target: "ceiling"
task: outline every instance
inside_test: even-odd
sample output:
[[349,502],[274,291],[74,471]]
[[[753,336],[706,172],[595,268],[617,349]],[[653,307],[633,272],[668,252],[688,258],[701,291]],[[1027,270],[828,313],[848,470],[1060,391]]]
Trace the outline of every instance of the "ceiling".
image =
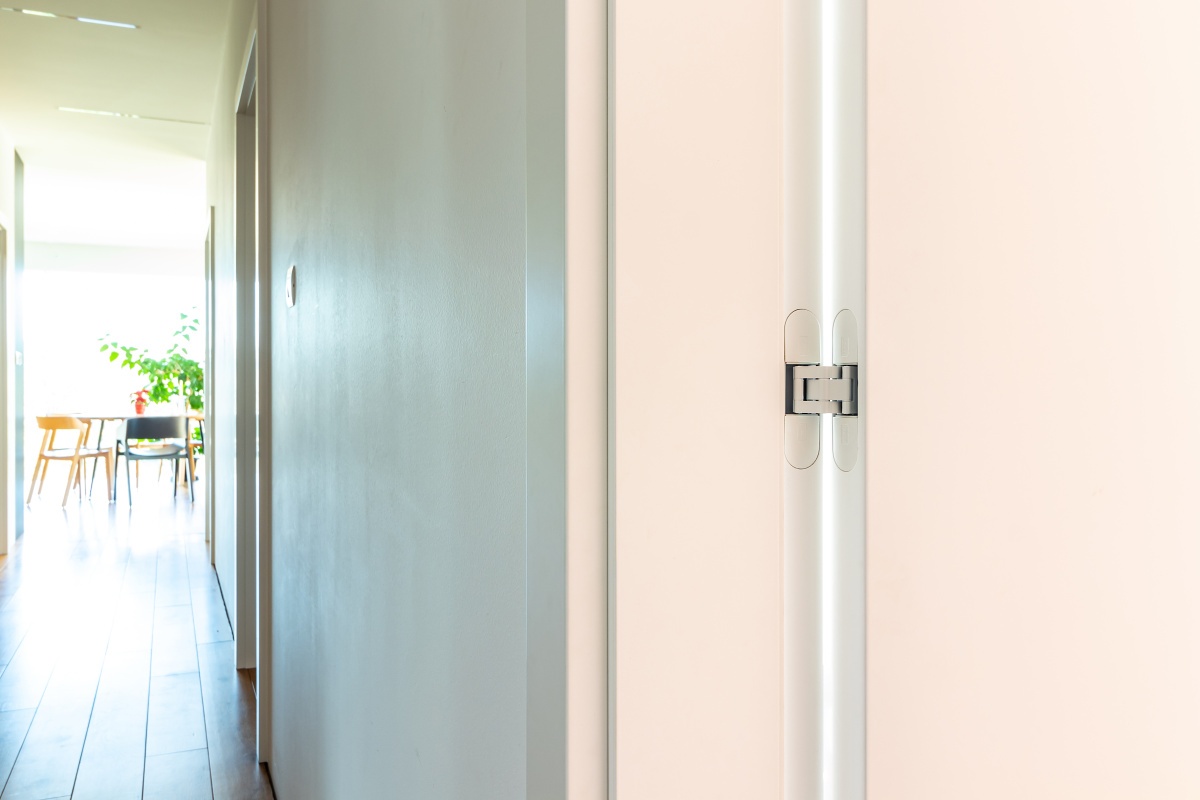
[[[138,25],[135,30],[0,10],[0,125],[13,140],[26,165],[26,232],[28,240],[192,248],[203,243],[205,225],[204,164],[230,0],[0,0],[0,5]],[[63,112],[61,107],[134,115],[141,118]]]

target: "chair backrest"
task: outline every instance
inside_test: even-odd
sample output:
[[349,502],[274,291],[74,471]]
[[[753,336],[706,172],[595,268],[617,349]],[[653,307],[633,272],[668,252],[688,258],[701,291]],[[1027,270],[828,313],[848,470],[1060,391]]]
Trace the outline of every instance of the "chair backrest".
[[59,415],[49,415],[45,416],[37,416],[37,422],[39,429],[46,430],[84,430],[88,427],[86,422],[75,417]]
[[187,435],[187,421],[185,416],[145,416],[141,417],[132,417],[126,420],[125,427],[125,439],[185,439]]

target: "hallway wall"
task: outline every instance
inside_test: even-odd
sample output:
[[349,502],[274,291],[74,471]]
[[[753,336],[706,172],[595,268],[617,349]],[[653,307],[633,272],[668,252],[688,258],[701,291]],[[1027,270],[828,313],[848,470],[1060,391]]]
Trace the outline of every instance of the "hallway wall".
[[[270,148],[273,392],[274,743],[270,766],[279,795],[294,800],[332,797],[517,798],[525,795],[525,100],[525,4],[519,0],[415,0],[401,4],[345,0],[276,0],[265,29],[266,103]],[[286,309],[281,279],[292,263],[298,271],[298,304]]]
[[4,220],[6,226],[12,224],[15,214],[16,165],[14,144],[4,130],[0,128],[0,219]]
[[[0,311],[4,311],[0,328],[0,352],[8,352],[13,335],[13,315],[8,312],[8,294],[11,290],[10,275],[15,266],[16,248],[15,222],[16,212],[16,154],[14,145],[6,133],[0,129],[0,224],[9,231],[4,239],[5,253],[1,254],[0,263],[7,271],[0,282]],[[0,459],[0,507],[5,515],[0,520],[0,554],[6,554],[10,543],[16,535],[16,509],[21,500],[9,492],[19,493],[19,489],[9,487],[15,480],[16,464],[12,455]],[[0,453],[10,453],[14,448],[9,446],[9,441],[16,438],[16,430],[3,422],[7,419],[14,389],[14,378],[11,361],[5,359],[9,366],[0,371]]]

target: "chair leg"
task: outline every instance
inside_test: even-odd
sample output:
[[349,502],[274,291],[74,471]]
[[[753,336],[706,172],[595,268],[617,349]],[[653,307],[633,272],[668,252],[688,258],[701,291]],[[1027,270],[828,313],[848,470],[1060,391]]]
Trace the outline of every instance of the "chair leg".
[[45,459],[43,462],[41,475],[39,480],[37,494],[41,495],[48,470],[49,459]]
[[31,504],[35,491],[37,485],[39,472],[43,467],[44,459],[39,455],[35,463],[35,467],[32,473],[26,504]]
[[185,468],[187,472],[189,495],[190,502],[194,504],[195,499],[194,490],[194,486],[195,478],[193,464],[189,461],[185,461]]
[[126,467],[127,489],[130,507],[132,507],[132,484],[130,478],[130,459],[127,454],[125,463]]
[[[31,503],[35,492],[35,487],[38,483],[39,471],[43,466],[45,461],[44,455],[47,450],[47,446],[50,436],[50,431],[46,430],[43,434],[33,472],[27,501],[27,505]],[[40,494],[40,487],[37,492]]]
[[71,491],[77,479],[77,472],[79,465],[78,459],[72,459],[70,463],[71,464],[67,483],[62,502],[63,508],[67,503]]
[[113,494],[113,465],[109,455],[106,453],[103,457],[106,470],[106,499]]
[[[177,498],[179,467],[179,459],[177,458],[173,460],[172,480],[173,488],[173,498]],[[162,465],[160,462],[160,475],[161,473]]]

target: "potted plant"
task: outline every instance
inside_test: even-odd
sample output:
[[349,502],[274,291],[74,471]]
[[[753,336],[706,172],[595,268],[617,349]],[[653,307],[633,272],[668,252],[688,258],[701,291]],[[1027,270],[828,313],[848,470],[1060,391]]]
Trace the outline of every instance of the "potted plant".
[[143,388],[131,394],[132,395],[136,415],[144,415],[148,402],[148,390]]
[[161,357],[154,357],[148,349],[120,344],[110,336],[101,337],[101,352],[108,352],[110,362],[121,360],[119,366],[133,370],[148,380],[147,387],[133,394],[136,413],[143,413],[146,403],[161,404],[180,398],[187,411],[203,411],[204,378],[202,365],[188,356],[188,346],[191,334],[198,331],[198,318],[182,312],[180,328],[173,333],[174,342]]

